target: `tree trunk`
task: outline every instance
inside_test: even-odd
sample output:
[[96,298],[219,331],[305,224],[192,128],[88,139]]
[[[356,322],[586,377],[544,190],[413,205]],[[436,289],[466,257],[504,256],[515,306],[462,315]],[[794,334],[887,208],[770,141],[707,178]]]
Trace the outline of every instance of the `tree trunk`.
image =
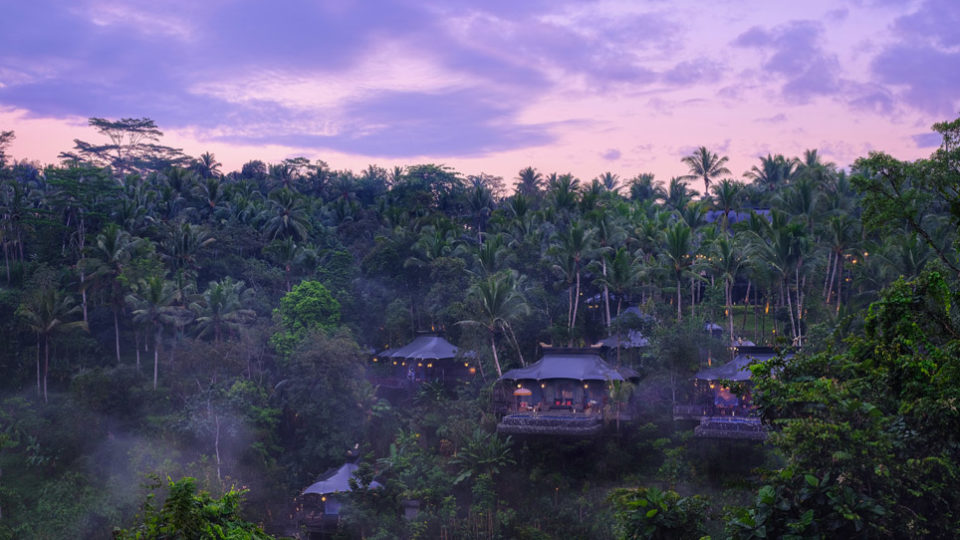
[[495,334],[491,331],[491,347],[493,358],[498,375],[498,378],[502,376],[502,372],[498,357],[495,341]]
[[45,403],[49,402],[48,401],[48,385],[47,385],[49,365],[49,336],[44,338],[44,347],[43,380],[43,398]]
[[117,364],[119,365],[121,361],[120,352],[119,328],[118,317],[118,310],[114,306],[113,314],[115,330],[115,344],[116,356]]
[[[784,277],[783,281],[787,281],[786,288],[786,298],[787,304],[790,323],[791,325],[792,337],[796,338],[797,334],[796,321],[795,321],[793,308],[789,286],[788,277]],[[783,285],[781,285],[781,290],[783,290]]]
[[824,280],[823,291],[822,295],[824,299],[825,303],[829,304],[829,291],[828,287],[830,284],[830,280],[832,273],[834,254],[833,250],[830,250],[828,258],[828,265],[825,271]]
[[695,311],[696,296],[695,293],[695,278],[691,277],[690,283],[691,297],[691,318],[696,318]]
[[732,308],[732,284],[727,280],[725,280],[725,298],[730,336],[729,338],[732,345],[734,342],[734,328]]
[[[609,289],[606,283],[604,283],[604,299],[605,305],[606,325],[608,330],[611,324],[611,318],[609,296]],[[602,274],[605,279],[607,275],[606,266],[606,258],[601,256],[602,266]]]
[[160,344],[161,332],[158,327],[156,331],[154,341],[154,358],[153,381],[153,389],[156,390],[157,388],[158,376],[159,352]]
[[37,334],[36,365],[36,371],[37,393],[38,397],[42,396],[41,379],[41,342],[39,333]]
[[[85,275],[84,271],[80,268],[80,282],[81,300],[83,319],[84,323],[88,322],[88,312],[87,299],[85,279]],[[77,266],[80,266],[79,262]]]
[[138,328],[135,332],[135,345],[136,367],[137,373],[140,374],[141,372],[141,365],[140,352],[141,352],[139,347],[140,343],[140,332]]
[[677,279],[676,285],[677,291],[677,321],[678,323],[682,322],[682,318],[681,301],[682,295],[681,291],[682,289],[681,280]]

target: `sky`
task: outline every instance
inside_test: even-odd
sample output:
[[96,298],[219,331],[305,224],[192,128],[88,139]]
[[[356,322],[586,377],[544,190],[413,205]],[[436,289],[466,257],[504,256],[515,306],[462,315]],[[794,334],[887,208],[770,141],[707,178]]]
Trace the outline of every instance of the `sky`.
[[211,151],[228,172],[255,158],[272,163],[297,155],[326,161],[331,168],[359,171],[371,164],[389,167],[425,163],[445,164],[466,175],[485,173],[511,180],[527,165],[544,173],[569,172],[586,181],[608,171],[626,179],[648,171],[664,182],[687,171],[680,159],[701,145],[725,157],[734,176],[742,175],[768,153],[797,156],[812,148],[842,168],[875,149],[906,160],[928,156],[940,142],[929,126],[960,115],[960,0],[717,0],[709,1],[371,0],[360,2],[344,0],[32,0],[6,3],[0,23],[0,130],[15,130],[16,139],[8,151],[15,158],[56,164],[58,152],[72,149],[75,138],[98,143],[103,138],[87,125],[88,117],[153,119],[165,134],[162,142],[194,156]]

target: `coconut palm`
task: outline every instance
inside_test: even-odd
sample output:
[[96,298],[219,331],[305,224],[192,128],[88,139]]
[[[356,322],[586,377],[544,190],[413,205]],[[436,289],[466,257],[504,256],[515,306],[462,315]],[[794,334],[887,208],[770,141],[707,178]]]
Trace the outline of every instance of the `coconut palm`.
[[529,308],[518,288],[517,278],[514,273],[508,271],[492,275],[478,281],[471,287],[468,296],[474,301],[477,311],[477,318],[460,321],[456,324],[469,325],[484,328],[489,333],[492,356],[498,376],[502,376],[502,370],[497,350],[496,341],[497,334],[504,333],[509,337],[516,348],[522,365],[523,358],[511,327],[511,321],[515,321],[522,316],[529,314]]
[[77,304],[71,296],[54,287],[49,287],[39,291],[30,298],[18,308],[18,313],[24,321],[26,326],[36,334],[38,351],[43,348],[43,357],[42,370],[38,354],[37,361],[37,376],[38,394],[42,393],[44,401],[48,402],[47,379],[49,370],[50,350],[50,341],[57,335],[79,328],[84,330],[88,329],[86,321],[69,321],[81,312],[81,306]]
[[740,198],[743,188],[743,184],[729,179],[724,179],[713,186],[711,190],[713,194],[714,206],[722,212],[721,227],[724,230],[729,230],[729,214],[739,208]]
[[129,233],[114,224],[110,224],[97,236],[94,244],[90,250],[90,257],[84,260],[84,264],[91,271],[93,280],[104,283],[107,299],[113,314],[115,334],[115,345],[116,361],[120,362],[119,316],[124,308],[124,288],[120,278],[125,265],[129,262],[133,253],[141,243],[141,239],[132,237]]
[[309,204],[303,197],[288,188],[284,187],[273,191],[268,195],[269,207],[262,213],[265,220],[263,231],[264,236],[269,240],[290,237],[298,241],[306,239],[311,228],[310,221]]
[[243,307],[253,293],[252,289],[247,288],[243,281],[236,281],[228,276],[220,280],[209,282],[208,287],[203,293],[200,300],[191,304],[190,308],[197,316],[198,336],[205,337],[212,333],[216,343],[220,343],[224,331],[234,331],[241,327],[250,323],[257,317],[254,310]]
[[564,231],[556,235],[554,242],[548,249],[548,253],[554,261],[552,267],[556,273],[563,275],[568,286],[568,338],[572,347],[575,324],[579,305],[579,299],[581,288],[581,274],[585,261],[592,256],[594,245],[595,230],[586,227],[579,222],[571,225]]
[[730,173],[729,169],[724,164],[730,159],[726,156],[720,157],[719,155],[709,151],[705,146],[701,146],[689,155],[681,159],[689,167],[689,174],[684,176],[685,179],[703,179],[704,183],[704,198],[709,194],[711,181],[715,178]]
[[177,292],[173,283],[165,280],[159,276],[151,276],[139,281],[134,292],[127,295],[126,302],[133,310],[133,319],[135,323],[148,326],[153,332],[154,367],[153,372],[153,390],[157,389],[159,359],[163,330],[166,325],[174,323],[185,318],[185,314],[175,304],[177,297]]
[[711,261],[714,272],[724,283],[725,313],[728,320],[728,329],[731,343],[734,339],[732,300],[733,287],[738,273],[744,264],[744,255],[738,244],[736,237],[730,237],[721,234],[711,245]]
[[676,285],[677,319],[678,323],[682,321],[682,282],[686,279],[696,276],[692,271],[694,261],[692,235],[690,227],[682,221],[678,221],[662,232],[661,239],[662,248],[661,255],[663,264]]
[[642,173],[627,182],[630,195],[630,199],[634,201],[642,201],[660,199],[663,191],[662,187],[654,184],[654,175],[651,173]]
[[796,159],[787,159],[783,155],[779,154],[775,156],[769,155],[760,158],[761,163],[760,167],[754,166],[748,171],[744,173],[745,177],[753,179],[758,184],[764,187],[767,191],[771,191],[793,179],[798,165]]
[[531,167],[527,167],[519,171],[518,176],[518,182],[516,186],[516,194],[522,195],[526,197],[535,197],[540,194],[544,180],[542,174]]

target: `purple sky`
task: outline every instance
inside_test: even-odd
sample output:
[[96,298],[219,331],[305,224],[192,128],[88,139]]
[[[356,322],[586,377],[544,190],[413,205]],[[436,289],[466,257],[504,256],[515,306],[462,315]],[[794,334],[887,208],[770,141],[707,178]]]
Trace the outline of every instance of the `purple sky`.
[[544,172],[572,172],[586,181],[608,170],[625,178],[651,171],[662,181],[687,172],[679,159],[700,144],[729,157],[731,170],[738,176],[768,153],[799,154],[814,147],[842,167],[875,148],[907,160],[928,155],[939,142],[928,130],[933,122],[955,118],[960,110],[960,0],[702,1],[407,1],[117,0],[32,0],[6,5],[0,24],[0,129],[18,132],[11,154],[50,163],[77,138],[98,142],[99,136],[86,125],[86,117],[151,117],[166,134],[164,141],[194,155],[211,150],[229,171],[250,159],[273,161],[300,155],[326,161],[334,170],[433,162],[447,164],[466,174],[489,173],[511,179],[528,164]]

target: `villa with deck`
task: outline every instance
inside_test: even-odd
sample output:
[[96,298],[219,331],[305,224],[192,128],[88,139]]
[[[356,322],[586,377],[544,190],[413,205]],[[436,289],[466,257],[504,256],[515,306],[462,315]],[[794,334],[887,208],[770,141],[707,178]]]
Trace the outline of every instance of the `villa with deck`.
[[[742,346],[737,348],[734,359],[724,365],[706,368],[697,373],[694,380],[695,391],[693,403],[674,406],[674,416],[675,420],[700,420],[694,432],[696,437],[707,438],[759,440],[766,440],[766,431],[750,400],[749,385],[751,374],[749,365],[776,357],[779,353],[771,347],[757,346]],[[730,383],[747,383],[747,391],[738,396],[730,387]],[[794,353],[785,353],[786,358],[792,357]]]
[[494,395],[495,410],[501,419],[497,431],[504,434],[590,436],[601,433],[605,420],[627,421],[632,418],[627,383],[638,378],[637,373],[629,368],[614,368],[603,360],[596,349],[579,349],[549,348],[540,360],[529,366],[508,371],[498,380]]
[[440,334],[433,332],[423,332],[407,345],[394,349],[386,349],[373,356],[368,377],[372,383],[384,388],[397,389],[408,389],[413,388],[426,381],[451,382],[471,378],[477,374],[476,351],[462,350],[448,341]]

